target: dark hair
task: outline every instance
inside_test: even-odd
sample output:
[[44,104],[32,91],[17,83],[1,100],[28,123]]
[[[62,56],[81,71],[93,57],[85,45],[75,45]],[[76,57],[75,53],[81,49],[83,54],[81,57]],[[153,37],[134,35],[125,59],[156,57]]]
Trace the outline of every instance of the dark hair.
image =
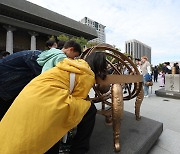
[[10,53],[6,51],[1,51],[0,54],[0,59],[1,59],[6,56],[10,55]]
[[106,57],[105,53],[101,52],[93,52],[88,56],[87,56],[85,60],[86,60],[86,61],[89,65],[91,68],[91,69],[94,73],[97,78],[97,76],[100,77],[101,79],[105,79],[107,72],[106,74],[107,65],[106,61]]
[[63,47],[65,43],[65,41],[59,40],[57,46],[57,48],[61,50]]
[[135,58],[136,61],[142,61],[138,58]]
[[54,44],[55,43],[57,42],[54,40],[48,40],[46,43],[46,47],[52,47]]
[[62,47],[66,49],[72,47],[74,48],[74,52],[78,52],[80,56],[82,52],[80,44],[72,40],[69,40],[71,41],[67,41],[64,45],[64,46]]

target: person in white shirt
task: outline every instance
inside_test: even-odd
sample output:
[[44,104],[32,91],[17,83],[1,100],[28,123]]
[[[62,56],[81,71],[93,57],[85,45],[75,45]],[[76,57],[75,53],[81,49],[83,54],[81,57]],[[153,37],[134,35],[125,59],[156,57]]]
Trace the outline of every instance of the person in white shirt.
[[149,97],[149,85],[148,87],[145,83],[147,82],[145,76],[145,75],[149,74],[150,76],[151,72],[151,67],[149,61],[148,63],[148,58],[146,56],[142,56],[141,59],[142,65],[141,66],[142,74],[144,77],[144,97]]

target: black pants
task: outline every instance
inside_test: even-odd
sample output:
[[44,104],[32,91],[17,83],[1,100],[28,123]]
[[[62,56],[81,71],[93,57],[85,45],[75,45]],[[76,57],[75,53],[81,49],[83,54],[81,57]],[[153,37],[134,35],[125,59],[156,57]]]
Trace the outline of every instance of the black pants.
[[0,99],[0,122],[1,120],[11,105],[13,103],[14,99],[13,99],[6,101],[1,98]]
[[48,150],[45,154],[59,154],[59,150],[60,142],[59,140],[55,145]]
[[158,76],[159,75],[154,75],[154,82],[157,82]]
[[[97,111],[95,106],[92,102],[91,105],[88,111],[85,115],[81,121],[77,126],[77,130],[76,134],[73,139],[71,149],[70,154],[85,154],[89,149],[89,145],[91,134],[92,134],[95,122],[96,113]],[[45,153],[47,154],[58,154],[59,146],[59,142],[58,142],[50,149]]]

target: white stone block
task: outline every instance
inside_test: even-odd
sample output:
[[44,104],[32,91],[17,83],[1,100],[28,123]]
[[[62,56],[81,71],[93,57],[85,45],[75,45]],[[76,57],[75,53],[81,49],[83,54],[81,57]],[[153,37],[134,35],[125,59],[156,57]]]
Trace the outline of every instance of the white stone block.
[[180,75],[178,74],[166,74],[165,77],[165,90],[171,91],[180,92]]

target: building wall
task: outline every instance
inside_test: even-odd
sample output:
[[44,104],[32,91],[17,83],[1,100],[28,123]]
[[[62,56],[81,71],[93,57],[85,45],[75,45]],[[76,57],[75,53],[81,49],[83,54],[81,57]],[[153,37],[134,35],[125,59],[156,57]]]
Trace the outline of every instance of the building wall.
[[42,34],[38,36],[37,37],[37,49],[40,50],[45,50],[46,48],[45,43],[49,38],[51,36],[46,35],[42,35]]
[[97,37],[97,35],[96,31],[92,28],[90,28],[83,24],[79,22],[52,11],[50,10],[37,5],[25,0],[14,0],[16,1],[10,0],[0,0],[0,23],[4,23],[9,24],[13,26],[19,27],[23,27],[29,30],[31,29],[32,30],[43,33],[57,36],[63,33],[69,35],[75,36],[82,37],[86,38],[88,40],[93,39]]
[[90,27],[95,28],[97,33],[98,37],[94,39],[89,41],[89,42],[104,43],[106,42],[105,30],[105,26],[89,18],[85,17],[80,21],[80,22],[89,26]]
[[[14,28],[17,29],[13,31],[13,51],[14,53],[19,51],[26,50],[30,50],[31,48],[31,36],[30,31],[19,28]],[[50,35],[39,33],[37,33],[36,40],[36,49],[39,50],[44,50],[45,48],[45,44],[48,39],[49,39]],[[0,24],[0,51],[6,51],[6,44],[7,30],[3,27],[7,25]]]
[[5,51],[6,49],[6,28],[5,30],[1,24],[0,25],[0,51]]
[[143,56],[147,56],[148,58],[148,60],[151,64],[151,47],[150,47],[147,45],[137,40],[133,39],[133,40],[126,41],[125,44],[125,52],[131,56],[133,57],[131,58],[141,58]]
[[18,29],[14,31],[13,34],[13,52],[15,52],[25,50],[30,50],[30,36],[27,32],[23,31],[19,31],[19,29]]
[[11,53],[23,50],[44,50],[45,46],[45,42],[47,41],[50,36],[58,36],[62,34],[72,36],[83,37],[88,40],[93,39],[97,37],[97,33],[95,29],[89,27],[79,22],[44,8],[40,6],[34,4],[25,0],[18,0],[14,1],[10,0],[1,0],[0,3],[0,51],[6,50]]

